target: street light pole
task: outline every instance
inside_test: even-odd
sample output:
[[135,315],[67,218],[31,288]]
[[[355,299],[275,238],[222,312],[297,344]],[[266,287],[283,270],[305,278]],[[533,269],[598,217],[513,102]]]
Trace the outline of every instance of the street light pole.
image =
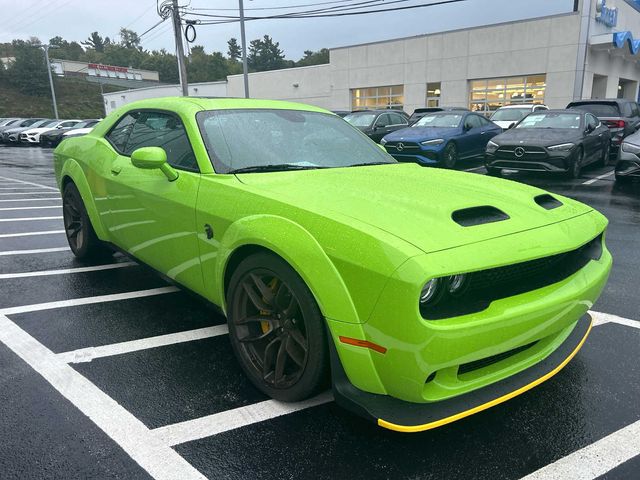
[[249,98],[248,66],[247,64],[246,47],[245,23],[244,14],[243,0],[239,0],[239,8],[240,24],[241,32],[242,54],[243,71],[244,87],[245,98]]
[[176,46],[178,63],[179,75],[180,83],[183,96],[188,96],[188,84],[185,60],[184,55],[184,50],[182,40],[182,33],[180,15],[179,11],[178,0],[172,0],[172,16]]
[[54,114],[56,119],[59,119],[56,99],[54,86],[52,77],[51,68],[48,51],[51,46],[47,44],[48,45],[42,45],[45,55],[46,66],[48,74],[49,81],[52,98],[53,108]]

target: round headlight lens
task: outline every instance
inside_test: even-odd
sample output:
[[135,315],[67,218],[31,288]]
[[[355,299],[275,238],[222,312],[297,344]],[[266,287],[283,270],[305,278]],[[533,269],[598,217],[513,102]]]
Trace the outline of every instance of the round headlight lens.
[[454,295],[462,292],[466,284],[467,280],[467,276],[463,274],[460,274],[449,277],[448,288],[449,293]]
[[439,288],[441,283],[440,279],[436,278],[429,281],[425,284],[421,292],[420,297],[420,303],[424,305],[437,298],[437,293],[439,292]]

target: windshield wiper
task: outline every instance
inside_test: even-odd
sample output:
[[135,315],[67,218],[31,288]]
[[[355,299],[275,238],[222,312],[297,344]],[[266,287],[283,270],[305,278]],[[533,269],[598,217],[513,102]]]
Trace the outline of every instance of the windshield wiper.
[[235,169],[228,172],[233,174],[240,173],[265,172],[283,171],[292,170],[307,170],[325,168],[327,167],[308,165],[278,164],[269,164],[267,165],[261,165],[251,166]]
[[382,165],[395,164],[399,162],[371,162],[369,163],[364,163],[348,165],[348,167],[361,167],[365,166]]

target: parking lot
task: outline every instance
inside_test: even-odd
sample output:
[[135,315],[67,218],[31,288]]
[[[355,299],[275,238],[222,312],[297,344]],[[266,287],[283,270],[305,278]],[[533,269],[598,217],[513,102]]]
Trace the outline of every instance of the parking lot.
[[[383,429],[337,407],[329,392],[301,404],[283,404],[266,398],[243,376],[227,341],[225,320],[217,311],[119,254],[98,264],[78,263],[70,252],[63,231],[61,202],[53,174],[51,149],[0,147],[0,411],[0,479],[51,478],[152,478],[163,479],[222,478],[391,478],[398,479],[639,478],[640,457],[640,184],[615,185],[612,167],[587,168],[579,180],[520,174],[507,176],[587,203],[609,217],[607,244],[615,259],[609,283],[592,313],[596,325],[583,349],[563,371],[537,388],[496,407],[438,429],[418,434],[401,434]],[[473,174],[485,174],[482,164],[466,162],[458,167]]]

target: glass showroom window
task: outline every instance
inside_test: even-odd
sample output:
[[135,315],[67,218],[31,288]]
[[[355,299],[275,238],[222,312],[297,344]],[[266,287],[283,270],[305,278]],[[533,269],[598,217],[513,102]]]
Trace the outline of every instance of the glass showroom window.
[[546,75],[531,75],[529,76],[477,80],[470,81],[470,108],[472,111],[487,112],[492,112],[502,106],[510,104],[527,103],[544,103],[544,97],[546,86]]
[[433,83],[427,83],[426,107],[436,107],[440,106],[441,86],[441,82],[435,82]]
[[396,86],[387,86],[353,89],[351,90],[352,98],[352,110],[385,109],[391,108],[392,109],[402,110],[404,103],[404,89],[401,84]]

